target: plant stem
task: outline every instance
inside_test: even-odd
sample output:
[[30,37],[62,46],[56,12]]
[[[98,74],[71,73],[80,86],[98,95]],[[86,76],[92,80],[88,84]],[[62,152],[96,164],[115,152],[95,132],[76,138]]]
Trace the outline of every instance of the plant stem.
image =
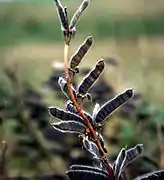
[[69,42],[67,42],[66,44],[65,42],[64,51],[64,64],[65,74],[67,82],[68,89],[71,96],[72,101],[77,111],[82,118],[83,118],[85,123],[90,131],[95,142],[99,148],[102,153],[102,156],[104,160],[107,165],[107,168],[110,179],[111,179],[111,176],[113,180],[114,179],[113,172],[110,165],[109,164],[108,160],[105,155],[105,153],[101,145],[98,137],[95,131],[89,121],[84,114],[82,110],[76,101],[76,99],[75,99],[73,91],[71,87],[71,79],[69,75],[68,66],[68,54],[69,46]]

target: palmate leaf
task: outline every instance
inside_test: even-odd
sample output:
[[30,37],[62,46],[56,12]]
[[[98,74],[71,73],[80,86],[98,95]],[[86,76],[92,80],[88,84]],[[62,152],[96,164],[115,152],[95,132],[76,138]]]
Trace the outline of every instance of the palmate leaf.
[[131,89],[129,89],[127,90],[121,94],[117,96],[103,105],[100,109],[95,116],[95,120],[97,124],[98,123],[103,124],[104,122],[111,113],[112,113],[119,107],[130,99],[133,95],[133,90]]
[[104,69],[105,65],[104,61],[103,60],[99,60],[96,64],[94,68],[86,75],[80,84],[77,89],[77,93],[81,95],[85,95],[97,80],[100,76]]
[[57,118],[60,120],[64,121],[68,121],[73,120],[81,123],[84,124],[84,120],[79,116],[70,112],[65,111],[61,109],[54,107],[50,107],[48,108],[49,112],[49,113],[52,117]]
[[52,123],[53,127],[58,130],[64,133],[75,133],[84,134],[84,133],[87,128],[86,126],[79,122],[73,121],[62,121],[58,123]]
[[78,20],[84,11],[88,6],[89,4],[89,0],[84,0],[77,10],[74,14],[70,22],[69,28],[70,30],[74,28]]

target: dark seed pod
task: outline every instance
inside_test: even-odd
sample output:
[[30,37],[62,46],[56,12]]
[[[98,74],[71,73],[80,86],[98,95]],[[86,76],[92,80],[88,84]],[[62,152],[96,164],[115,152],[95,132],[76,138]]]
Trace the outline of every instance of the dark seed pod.
[[127,90],[121,94],[117,96],[111,100],[107,102],[107,103],[102,106],[95,116],[95,119],[96,123],[99,123],[103,124],[107,117],[112,113],[119,107],[126,102],[131,98],[133,94],[133,90],[131,89],[129,89]]
[[164,170],[159,170],[161,171],[156,171],[149,173],[145,174],[134,179],[135,180],[163,180],[164,178]]
[[100,143],[105,153],[107,153],[107,150],[105,146],[105,142],[103,137],[100,133],[99,136]]
[[87,151],[91,153],[94,157],[100,158],[101,156],[99,149],[96,144],[89,140],[84,137],[83,141],[83,145]]
[[77,114],[77,111],[72,102],[73,101],[68,100],[65,105],[66,106],[66,110],[72,113]]
[[91,46],[93,42],[92,36],[89,36],[84,42],[78,49],[72,57],[71,56],[70,63],[70,70],[74,71],[76,73],[78,72],[78,68],[77,67],[81,61],[84,56],[87,52]]
[[85,130],[87,129],[86,126],[79,122],[73,121],[62,121],[58,123],[52,123],[53,127],[58,130],[64,133],[75,133],[84,134]]
[[53,107],[49,107],[49,109],[48,107],[49,113],[52,117],[57,118],[63,121],[68,121],[73,120],[81,123],[84,124],[84,120],[79,116],[70,112],[65,111],[61,109]]
[[127,153],[126,160],[124,166],[124,168],[130,163],[134,160],[140,156],[143,151],[143,145],[141,144],[139,144],[134,147],[126,151]]
[[97,103],[96,103],[92,113],[92,117],[94,120],[97,113],[100,109],[100,105]]
[[57,8],[58,15],[60,20],[62,29],[67,30],[68,30],[69,25],[68,24],[68,20],[67,16],[66,7],[64,9],[63,7],[60,1],[61,0],[54,0],[56,4]]
[[108,175],[107,171],[105,171],[101,169],[94,167],[90,166],[78,165],[72,165],[70,168],[70,170],[85,170],[99,172],[97,173],[102,173],[106,176],[108,176]]
[[126,151],[124,147],[123,149],[121,149],[120,153],[119,153],[115,162],[114,163],[113,169],[116,179],[120,179],[119,178],[122,172],[122,169],[124,165],[126,158],[126,154],[127,156]]
[[69,28],[70,30],[75,27],[76,24],[78,20],[82,14],[89,4],[89,0],[84,0],[81,5],[80,5],[78,9],[73,16],[70,22]]
[[100,169],[88,166],[72,165],[74,166],[71,166],[69,171],[66,173],[68,176],[70,180],[84,180],[88,179],[89,180],[89,179],[100,180],[108,180],[108,174],[104,171]]
[[[75,108],[71,101],[67,101],[66,106],[67,111],[72,112],[70,113],[78,114],[78,113]],[[91,124],[92,125],[94,126],[94,123],[92,118],[90,114],[86,112],[83,111],[84,114]]]
[[80,84],[77,89],[77,93],[81,95],[85,95],[89,90],[92,86],[97,80],[101,74],[104,69],[105,65],[105,64],[103,60],[99,60],[96,64],[96,65],[84,78]]
[[93,161],[93,166],[98,168],[103,169],[103,161],[99,158],[94,156],[92,159]]
[[[71,97],[68,89],[67,82],[63,77],[59,77],[58,82],[59,85],[62,91],[66,96],[68,99],[71,99]],[[73,86],[71,86],[71,87],[73,91],[74,96],[76,99],[76,92]]]

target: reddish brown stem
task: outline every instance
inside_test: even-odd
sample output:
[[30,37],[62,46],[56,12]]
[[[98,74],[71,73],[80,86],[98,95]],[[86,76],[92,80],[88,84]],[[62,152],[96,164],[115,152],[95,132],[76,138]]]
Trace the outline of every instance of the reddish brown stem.
[[71,79],[69,75],[68,66],[68,57],[67,59],[68,55],[69,43],[68,41],[65,45],[64,50],[64,64],[65,74],[67,82],[68,89],[71,96],[72,101],[76,109],[79,114],[84,120],[85,123],[90,131],[95,142],[99,148],[102,153],[103,157],[104,160],[107,165],[107,168],[110,179],[114,179],[113,172],[110,165],[109,164],[108,160],[105,155],[105,153],[100,143],[97,135],[95,131],[89,121],[84,114],[82,110],[78,104],[74,96],[73,89],[72,91],[71,84]]

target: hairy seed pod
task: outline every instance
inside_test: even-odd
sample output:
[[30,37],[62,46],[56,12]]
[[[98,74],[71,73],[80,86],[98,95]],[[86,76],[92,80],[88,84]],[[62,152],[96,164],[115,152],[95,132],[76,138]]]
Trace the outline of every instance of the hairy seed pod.
[[75,133],[84,134],[85,131],[87,127],[81,123],[80,122],[72,121],[62,121],[58,123],[52,123],[53,127],[58,130],[64,133]]
[[79,116],[70,112],[65,111],[61,109],[53,107],[49,107],[49,109],[48,107],[49,113],[52,117],[57,118],[63,121],[68,121],[73,120],[81,123],[84,124],[84,120]]
[[107,153],[107,150],[105,146],[105,142],[103,137],[100,133],[99,136],[100,143],[102,147],[104,152]]
[[83,140],[83,145],[87,151],[91,153],[94,157],[100,158],[101,156],[99,149],[96,144],[89,140],[85,138]]
[[61,0],[54,0],[56,4],[57,8],[58,15],[60,20],[62,29],[64,30],[68,30],[69,26],[68,25],[68,21],[66,7],[64,9],[63,7],[60,1]]
[[129,89],[127,90],[121,94],[117,96],[103,105],[97,113],[95,117],[96,124],[97,123],[99,123],[103,124],[107,117],[112,113],[119,107],[130,99],[133,95],[133,90],[131,89]]
[[122,148],[118,155],[116,161],[115,160],[113,168],[116,179],[119,179],[120,175],[121,175],[122,169],[126,159],[126,154],[127,156],[126,151],[124,147],[123,150]]
[[[59,77],[58,82],[59,85],[63,93],[65,94],[68,99],[71,99],[71,96],[68,89],[67,82],[63,77]],[[73,86],[71,86],[71,87],[73,91],[74,96],[76,99],[76,92]]]
[[[78,114],[78,113],[72,102],[73,101],[68,100],[66,103],[66,107],[67,111],[72,112],[70,113]],[[91,124],[92,126],[93,124],[93,120],[90,114],[86,112],[83,111],[84,114]],[[84,120],[83,119],[83,121],[84,121]]]
[[77,114],[78,113],[75,107],[74,106],[72,101],[70,100],[69,100],[65,103],[66,109],[66,110],[72,113]]
[[125,167],[134,160],[140,156],[143,151],[143,145],[141,144],[139,144],[134,147],[126,151],[127,153],[126,159],[124,167]]
[[97,80],[100,76],[103,70],[104,70],[105,64],[103,60],[99,60],[96,64],[96,65],[84,78],[80,84],[77,89],[77,93],[81,95],[85,95],[89,90],[92,86]]
[[160,180],[164,179],[164,170],[158,170],[160,171],[155,171],[148,173],[147,173],[136,178],[133,180]]
[[71,180],[87,180],[85,179],[89,180],[91,179],[98,180],[108,180],[109,178],[109,176],[107,172],[99,168],[91,166],[77,165],[73,165],[69,168],[71,169],[67,172],[66,173]]
[[71,70],[77,73],[78,72],[78,68],[77,67],[81,61],[84,56],[87,52],[91,46],[93,42],[93,40],[92,36],[89,36],[84,42],[78,49],[72,57],[71,56],[70,63],[70,70]]
[[100,105],[97,103],[96,103],[92,113],[92,117],[94,120],[97,113],[100,109]]
[[70,30],[75,27],[76,24],[78,20],[82,14],[89,4],[89,0],[84,0],[81,5],[80,5],[78,9],[74,14],[70,22],[69,28]]

